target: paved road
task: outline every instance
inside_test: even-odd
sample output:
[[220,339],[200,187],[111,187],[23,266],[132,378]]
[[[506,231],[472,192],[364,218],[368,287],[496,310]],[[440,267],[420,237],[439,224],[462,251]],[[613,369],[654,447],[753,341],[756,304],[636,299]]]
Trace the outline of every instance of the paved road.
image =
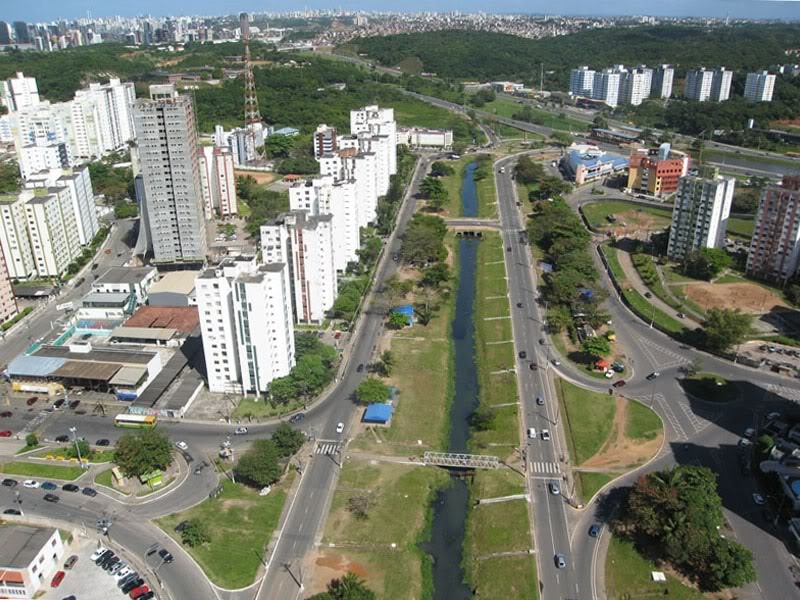
[[[321,533],[338,476],[338,462],[343,454],[339,453],[334,455],[315,454],[305,460],[305,466],[296,499],[287,516],[283,532],[273,552],[266,577],[257,597],[261,600],[285,600],[296,597],[301,592],[298,582],[302,581],[302,561],[314,548],[316,539]],[[324,404],[325,418],[319,429],[319,438],[344,446],[349,430],[349,425],[357,411],[352,399],[355,389],[366,373],[358,372],[357,365],[370,363],[385,321],[385,312],[369,301],[354,341],[350,363],[340,383]],[[387,245],[383,260],[377,270],[375,288],[377,291],[398,270],[398,264],[390,258],[400,249],[400,239],[415,210],[416,200],[412,198],[435,156],[423,156],[420,160],[399,215],[397,225]],[[346,425],[342,435],[336,433],[336,425],[340,422]]]

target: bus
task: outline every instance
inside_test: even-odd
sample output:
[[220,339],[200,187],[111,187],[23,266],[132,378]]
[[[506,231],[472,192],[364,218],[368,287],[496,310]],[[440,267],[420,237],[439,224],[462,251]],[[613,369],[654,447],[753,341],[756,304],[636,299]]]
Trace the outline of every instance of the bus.
[[152,415],[124,414],[120,414],[115,417],[114,426],[119,427],[148,429],[156,427],[157,417]]

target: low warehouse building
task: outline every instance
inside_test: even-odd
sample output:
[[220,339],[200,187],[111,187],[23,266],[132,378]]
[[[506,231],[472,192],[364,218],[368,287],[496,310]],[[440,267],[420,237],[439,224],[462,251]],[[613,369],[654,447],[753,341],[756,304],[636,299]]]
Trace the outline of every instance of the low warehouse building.
[[0,598],[34,598],[46,579],[57,570],[61,559],[64,554],[64,548],[59,531],[53,528],[40,528],[24,525],[6,525],[0,528]]

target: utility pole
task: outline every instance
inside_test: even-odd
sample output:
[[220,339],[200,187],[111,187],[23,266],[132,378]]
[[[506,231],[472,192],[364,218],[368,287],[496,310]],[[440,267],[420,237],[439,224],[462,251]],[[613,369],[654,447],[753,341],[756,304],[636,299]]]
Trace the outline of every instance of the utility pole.
[[80,448],[77,436],[77,431],[76,427],[70,427],[69,430],[72,433],[77,455],[79,461],[79,465],[83,468],[84,466],[80,451]]

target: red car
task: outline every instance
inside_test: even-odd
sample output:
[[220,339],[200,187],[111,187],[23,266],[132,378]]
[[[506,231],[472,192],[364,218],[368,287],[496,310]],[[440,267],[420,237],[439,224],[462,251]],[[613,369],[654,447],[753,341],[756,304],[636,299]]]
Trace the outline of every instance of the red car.
[[13,413],[10,411],[3,411],[1,412],[0,413],[0,417],[5,418],[11,417]]
[[0,437],[4,437],[4,438],[13,436],[13,432],[9,430],[2,430],[4,431],[0,431]]
[[130,591],[129,595],[131,599],[135,599],[150,591],[148,585],[143,585]]
[[38,397],[37,396],[33,396],[29,398],[28,397],[27,404],[28,406],[32,406],[34,404],[38,401]]
[[612,387],[619,388],[623,387],[626,385],[626,381],[624,380],[620,380],[612,384],[614,386]]
[[57,571],[53,578],[51,582],[51,587],[54,588],[58,587],[63,580],[65,576],[65,572],[63,571]]

